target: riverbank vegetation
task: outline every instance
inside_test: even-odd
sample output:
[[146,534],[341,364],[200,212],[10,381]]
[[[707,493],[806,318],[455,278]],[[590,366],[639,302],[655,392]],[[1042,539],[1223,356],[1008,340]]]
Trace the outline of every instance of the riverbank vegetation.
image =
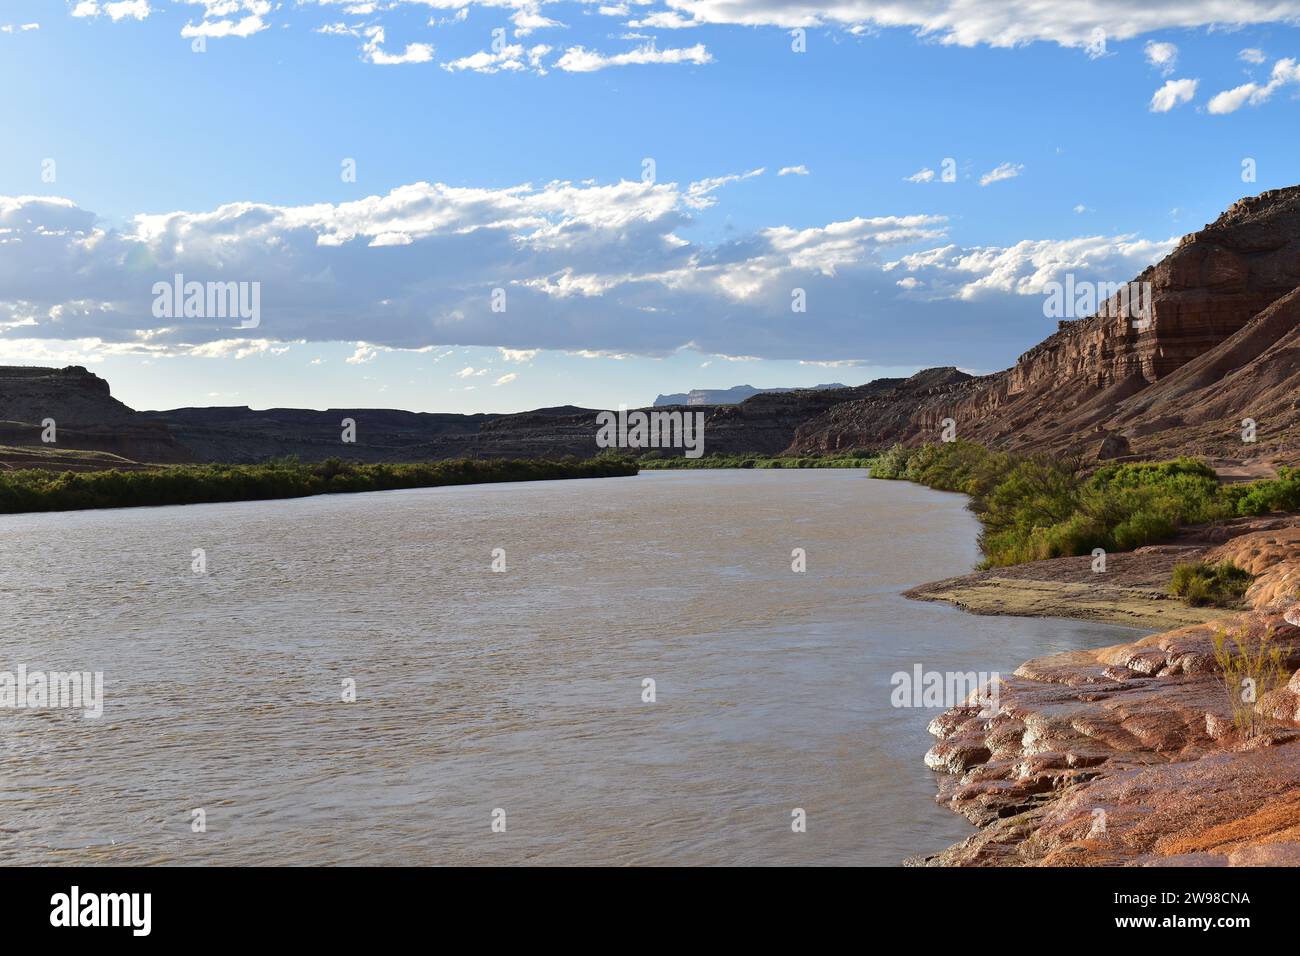
[[483,483],[627,476],[638,473],[636,461],[613,454],[586,460],[453,460],[416,463],[359,463],[334,459],[313,463],[283,460],[251,465],[178,465],[140,471],[105,470],[84,472],[31,469],[0,472],[0,513],[35,512],[296,498],[320,494],[347,493]]
[[[1290,676],[1290,668],[1285,666],[1282,649],[1275,640],[1271,628],[1256,641],[1251,640],[1246,627],[1242,626],[1231,633],[1221,628],[1213,638],[1216,662],[1220,669],[1236,727],[1247,739],[1255,737],[1269,721],[1256,711],[1255,703],[1259,698],[1285,684]],[[1248,695],[1243,690],[1248,687],[1254,692]]]
[[652,452],[639,459],[638,463],[643,470],[708,469],[735,468],[748,469],[863,468],[868,466],[870,459],[863,457],[776,456],[758,455],[713,455],[692,459],[681,456],[660,456]]
[[1061,556],[1089,554],[1093,549],[1128,550],[1166,539],[1183,526],[1300,507],[1300,470],[1280,468],[1279,478],[1224,486],[1207,464],[1187,457],[1168,462],[1110,463],[1089,472],[1083,462],[1046,454],[1022,454],[994,451],[965,441],[908,448],[897,446],[870,461],[872,478],[910,480],[936,489],[966,493],[983,526],[980,542],[986,568]]
[[1213,564],[1202,561],[1179,563],[1174,567],[1170,585],[1170,593],[1183,599],[1186,604],[1195,607],[1203,606],[1234,607],[1239,605],[1254,578],[1251,573],[1229,561]]

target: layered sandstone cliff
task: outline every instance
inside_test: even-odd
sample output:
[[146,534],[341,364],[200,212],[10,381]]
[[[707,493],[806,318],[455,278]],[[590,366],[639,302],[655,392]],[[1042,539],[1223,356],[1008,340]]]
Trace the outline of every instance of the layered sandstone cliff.
[[[1149,309],[1135,318],[1113,302],[1092,317],[1067,323],[1003,372],[934,390],[913,405],[858,402],[834,408],[801,427],[789,451],[802,454],[852,448],[876,448],[888,441],[919,443],[936,440],[944,419],[953,419],[960,437],[999,447],[1098,453],[1107,437],[1110,454],[1227,453],[1251,456],[1282,452],[1297,422],[1298,369],[1292,357],[1300,303],[1293,294],[1300,285],[1300,187],[1289,187],[1239,201],[1213,223],[1185,237],[1171,255],[1133,279],[1151,286]],[[1256,423],[1256,443],[1243,449],[1240,422],[1248,417]],[[1197,375],[1173,378],[1194,362]]]

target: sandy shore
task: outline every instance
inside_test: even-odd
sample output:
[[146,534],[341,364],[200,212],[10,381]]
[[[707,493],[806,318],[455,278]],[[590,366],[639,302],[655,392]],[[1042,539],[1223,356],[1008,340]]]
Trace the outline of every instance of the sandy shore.
[[911,599],[946,602],[975,614],[1071,618],[1151,630],[1167,630],[1231,616],[1233,611],[1220,608],[1193,608],[1168,594],[1167,590],[1174,563],[1198,559],[1208,548],[1166,548],[1109,556],[1105,573],[1092,571],[1092,558],[1061,558],[1018,567],[992,570],[929,583],[905,592]]

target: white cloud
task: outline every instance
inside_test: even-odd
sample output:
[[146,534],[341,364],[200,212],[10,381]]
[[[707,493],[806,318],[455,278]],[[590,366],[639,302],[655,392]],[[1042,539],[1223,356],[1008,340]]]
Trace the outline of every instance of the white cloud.
[[542,59],[552,51],[552,47],[544,44],[538,44],[526,49],[522,44],[511,44],[494,53],[483,51],[441,64],[444,69],[450,72],[467,71],[489,74],[503,71],[518,72],[530,69],[542,76],[547,72],[542,63]]
[[365,30],[366,41],[363,45],[363,58],[368,62],[378,65],[397,65],[428,62],[433,59],[434,47],[426,43],[409,42],[403,52],[396,54],[386,52],[383,48],[385,41],[385,32],[382,26],[372,26]]
[[1176,67],[1178,55],[1178,48],[1174,43],[1150,41],[1144,46],[1144,54],[1149,65],[1158,69],[1165,76],[1169,76]]
[[511,383],[517,379],[518,375],[512,372],[513,373],[508,373],[501,376],[492,384],[495,386],[499,386]]
[[79,18],[91,18],[106,15],[114,22],[129,18],[140,21],[145,19],[153,12],[146,0],[111,0],[101,3],[96,0],[80,0],[71,11],[71,16]]
[[1109,42],[1121,41],[1157,31],[1220,25],[1243,25],[1284,22],[1300,15],[1298,0],[1241,0],[1228,6],[1218,0],[1147,0],[1139,5],[1126,0],[1094,0],[1049,4],[1031,0],[1001,0],[997,3],[968,0],[928,0],[922,3],[900,3],[883,0],[666,0],[670,11],[638,21],[657,28],[682,28],[706,24],[792,27],[838,26],[847,28],[898,27],[912,29],[924,37],[936,37],[943,43],[965,46],[984,45],[1010,47],[1043,40],[1069,47],[1087,47],[1098,24],[1103,25]]
[[706,65],[714,61],[702,43],[686,48],[671,48],[659,50],[651,43],[623,53],[608,55],[579,46],[569,48],[554,65],[565,72],[592,72],[615,66],[650,64],[674,64],[689,63],[697,65]]
[[[188,4],[203,7],[203,13],[199,24],[186,23],[181,30],[181,36],[187,38],[246,38],[269,29],[270,25],[264,18],[270,13],[272,8],[270,0],[183,0]],[[245,15],[235,20],[235,16],[241,12]]]
[[983,187],[1001,181],[1012,179],[1018,177],[1024,169],[1024,164],[1015,164],[1007,162],[1001,164],[980,177],[979,184]]
[[784,167],[780,168],[778,175],[781,176],[792,175],[805,176],[809,175],[809,171],[806,165],[800,165]]
[[6,24],[0,27],[0,32],[11,34],[23,32],[29,32],[39,30],[39,23],[28,23],[19,25]]
[[657,11],[639,19],[629,20],[628,26],[635,29],[688,29],[701,25],[701,22],[685,17],[674,11]]
[[[664,0],[664,6],[627,23],[630,28],[681,30],[706,25],[738,27],[829,27],[860,36],[886,28],[910,29],[920,37],[951,45],[1009,47],[1040,41],[1087,49],[1100,23],[1111,43],[1162,31],[1218,26],[1231,27],[1290,22],[1300,17],[1300,0],[1156,0],[1134,5],[1130,0],[1079,0],[1066,4],[1045,4],[1038,0],[1004,0],[994,3],[971,0],[928,0],[918,3],[901,3],[890,0]],[[352,16],[377,16],[404,8],[453,12],[449,17],[428,19],[432,26],[465,19],[471,6],[508,11],[518,37],[537,30],[564,26],[547,15],[561,0],[297,0],[293,4],[268,0],[175,0],[203,10],[199,23],[185,23],[181,34],[188,37],[248,37],[269,29],[271,13],[287,22],[312,7],[339,9]],[[686,59],[666,59],[675,51],[665,51],[646,60],[644,52],[609,54],[574,46],[568,53],[571,72],[587,72],[622,63],[711,62],[702,46],[684,48]],[[151,12],[148,0],[76,0],[71,15],[88,18],[107,11],[110,17],[142,19]],[[379,52],[368,60],[382,64],[426,62],[430,44],[415,42],[399,53]],[[600,15],[626,17],[636,8],[654,6],[650,0],[588,0]],[[1161,42],[1151,46],[1173,48],[1173,44]]]
[[138,20],[144,20],[150,15],[152,11],[147,0],[115,0],[115,2],[107,2],[103,4],[103,11],[115,22],[127,18]]
[[363,342],[357,342],[354,353],[344,361],[348,364],[364,364],[373,361],[377,356],[377,350]]
[[1219,93],[1212,97],[1207,106],[1207,110],[1212,114],[1228,114],[1234,112],[1262,91],[1262,87],[1252,82]]
[[1237,58],[1250,64],[1257,65],[1263,64],[1266,60],[1266,55],[1261,49],[1255,48],[1247,48],[1240,51]]
[[1210,113],[1220,115],[1233,113],[1248,103],[1252,106],[1258,106],[1266,102],[1282,87],[1292,84],[1300,84],[1300,65],[1293,59],[1288,58],[1277,61],[1272,69],[1269,83],[1262,85],[1252,82],[1218,93],[1209,101],[1207,108]]
[[564,25],[541,14],[537,4],[521,7],[512,15],[511,20],[515,27],[516,36],[525,36],[539,29],[546,29],[560,27]]
[[[1029,261],[1057,265],[1079,260],[1135,275],[1156,250],[1130,237],[1031,241],[1011,249],[945,247],[947,219],[931,214],[864,216],[806,227],[772,225],[709,242],[684,239],[701,199],[727,196],[713,184],[736,179],[722,175],[693,183],[527,184],[491,189],[417,183],[347,202],[284,206],[239,201],[210,210],[137,215],[115,228],[66,198],[0,197],[0,354],[74,348],[99,355],[228,357],[272,354],[286,343],[353,342],[355,366],[388,349],[415,350],[492,347],[506,363],[526,363],[543,349],[611,358],[632,355],[667,356],[689,345],[705,353],[825,361],[858,358],[909,365],[957,360],[996,366],[1008,352],[1042,337],[1041,310],[997,296],[1024,294],[1016,283]],[[154,319],[152,287],[181,273],[190,281],[260,282],[263,292],[258,341],[242,340],[233,319]],[[811,307],[799,324],[788,321],[793,288],[804,289]],[[465,362],[459,379],[465,384],[502,375]],[[491,306],[496,288],[507,289],[508,310],[497,312]]]
[[1049,282],[1062,281],[1066,273],[1074,273],[1080,278],[1090,275],[1108,277],[1108,281],[1127,281],[1151,264],[1171,252],[1179,240],[1175,238],[1157,242],[1139,239],[1131,235],[1094,236],[1065,240],[1025,240],[1009,247],[977,247],[968,249],[950,245],[908,255],[885,265],[885,271],[903,270],[924,281],[943,298],[973,301],[992,295],[1034,296],[1043,294]]
[[239,360],[261,354],[283,354],[287,349],[279,343],[272,340],[262,339],[221,339],[190,347],[180,353],[191,357],[229,359]]
[[1153,96],[1148,109],[1152,112],[1165,113],[1182,103],[1190,102],[1195,96],[1199,81],[1195,79],[1180,79],[1178,80],[1168,80]]
[[706,209],[716,204],[717,200],[711,194],[718,189],[727,184],[761,176],[765,173],[766,168],[760,167],[741,174],[733,174],[710,178],[690,183],[688,187],[685,200],[686,204],[696,209]]
[[917,183],[924,183],[933,181],[936,175],[934,170],[929,168],[923,168],[905,179],[910,182]]

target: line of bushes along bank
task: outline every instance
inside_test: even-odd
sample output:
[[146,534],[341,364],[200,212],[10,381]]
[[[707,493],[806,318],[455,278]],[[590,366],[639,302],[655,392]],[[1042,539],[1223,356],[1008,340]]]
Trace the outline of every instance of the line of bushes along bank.
[[34,469],[0,472],[0,513],[36,512],[296,498],[321,494],[348,493],[482,483],[630,476],[639,471],[634,460],[609,454],[586,460],[455,460],[414,463],[355,463],[335,458],[315,463],[284,460],[252,465],[179,465],[139,471],[56,472]]
[[865,457],[801,457],[754,455],[713,455],[692,459],[681,456],[660,456],[653,452],[639,458],[639,465],[644,470],[711,469],[796,469],[819,468],[866,468],[870,460]]
[[961,441],[910,448],[897,446],[869,461],[872,478],[910,480],[936,489],[966,493],[983,526],[980,542],[986,568],[1056,557],[1087,554],[1094,549],[1128,550],[1168,538],[1181,526],[1300,508],[1300,470],[1280,467],[1278,478],[1238,484],[1221,484],[1212,468],[1202,462],[1187,458],[1155,463],[1112,463],[1088,472],[1082,462],[1043,454],[1018,454],[990,450],[975,444]]

